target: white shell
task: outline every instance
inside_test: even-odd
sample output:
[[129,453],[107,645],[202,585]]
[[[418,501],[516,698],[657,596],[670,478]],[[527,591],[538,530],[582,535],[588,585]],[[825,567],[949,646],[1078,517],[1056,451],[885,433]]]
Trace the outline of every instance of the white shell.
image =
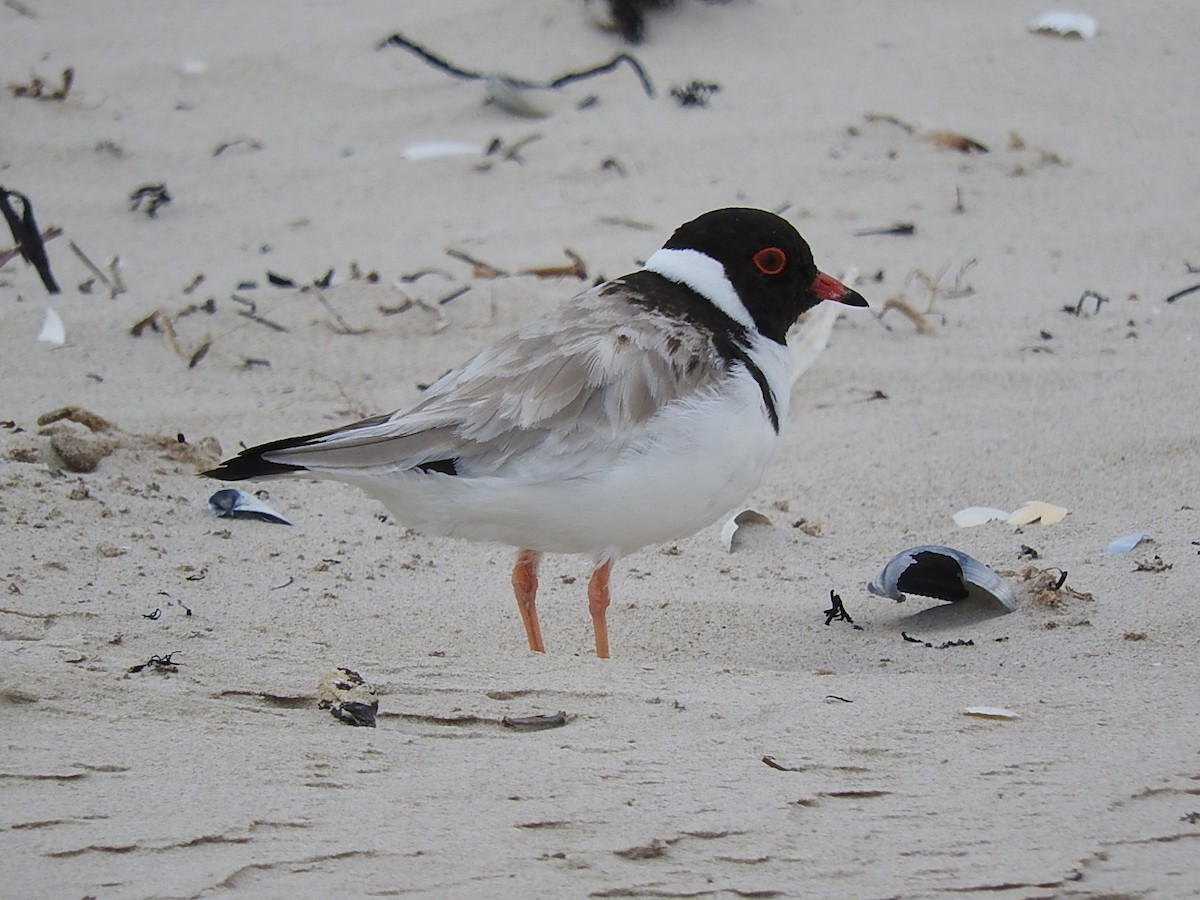
[[502,77],[493,76],[486,79],[487,101],[493,103],[508,113],[524,118],[543,118],[549,115],[547,111],[529,100],[529,91],[518,87]]
[[948,547],[935,545],[922,545],[901,552],[891,559],[868,587],[870,593],[903,602],[907,598],[902,591],[952,602],[976,598],[990,598],[1004,606],[1009,611],[1015,611],[1019,603],[1015,590],[989,567],[965,553]]
[[1036,33],[1046,33],[1066,37],[1074,37],[1086,40],[1094,39],[1098,33],[1098,24],[1094,18],[1081,12],[1064,10],[1053,10],[1040,15],[1030,23],[1029,30]]
[[1144,532],[1132,532],[1111,541],[1105,548],[1105,553],[1116,554],[1126,554],[1130,552],[1142,541],[1150,536]]
[[953,515],[953,522],[960,527],[973,527],[997,520],[1007,520],[1011,514],[1006,511],[992,507],[975,506],[962,509]]
[[789,333],[787,343],[792,355],[793,363],[793,384],[810,368],[826,347],[832,330],[840,312],[839,304],[831,303],[820,303],[814,308],[805,313]]
[[979,706],[977,707],[969,707],[963,710],[964,715],[983,718],[1008,720],[1020,718],[1020,714],[1004,708]]
[[51,308],[47,308],[43,325],[37,339],[38,341],[45,342],[60,346],[65,343],[65,328],[60,316]]
[[253,495],[239,489],[227,488],[216,492],[208,499],[209,510],[216,516],[224,518],[251,518],[288,525],[293,524]]
[[772,525],[771,520],[766,516],[754,510],[746,509],[727,520],[722,527],[720,539],[727,552],[732,552],[734,543],[734,537],[741,525]]
[[463,142],[447,141],[431,141],[410,145],[401,152],[402,158],[415,161],[456,156],[483,156],[483,151],[479,146]]

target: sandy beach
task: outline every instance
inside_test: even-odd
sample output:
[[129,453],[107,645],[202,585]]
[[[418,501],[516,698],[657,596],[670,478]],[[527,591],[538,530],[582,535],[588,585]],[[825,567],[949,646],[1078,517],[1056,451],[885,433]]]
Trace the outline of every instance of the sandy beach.
[[[1090,41],[1030,32],[1043,3],[688,1],[650,16],[640,45],[596,25],[604,4],[491,2],[290,4],[12,1],[0,4],[0,185],[32,202],[59,294],[18,257],[0,266],[0,485],[1,896],[14,898],[521,897],[1200,897],[1200,290],[1200,160],[1198,8],[1189,2],[1079,4],[1100,26]],[[548,653],[529,653],[509,584],[513,550],[419,535],[348,485],[300,480],[248,484],[293,525],[211,515],[203,470],[242,447],[395,410],[476,350],[597,281],[635,270],[685,219],[730,204],[776,210],[799,228],[823,269],[854,284],[873,308],[842,312],[823,351],[795,386],[782,453],[745,506],[771,518],[723,547],[719,527],[621,560],[613,575],[612,660],[595,659],[586,596],[589,559],[547,557],[540,606]],[[921,544],[953,546],[994,568],[1021,596],[1016,612],[987,618],[914,595],[901,605],[866,590],[894,554]],[[463,70],[545,82],[631,53],[655,90],[649,97],[631,65],[520,97],[545,115],[526,119],[487,99],[485,80],[455,77],[385,39],[398,33]],[[317,706],[317,679],[336,665],[356,671],[379,691],[377,728],[348,727]],[[958,527],[953,514],[972,505],[1012,511],[1034,499],[1066,508],[1062,522]],[[1106,553],[1110,540],[1135,531],[1147,535],[1129,554]],[[62,322],[63,341],[38,340],[51,309]],[[522,720],[563,712],[561,727],[533,730]],[[833,591],[854,621],[826,622]]]

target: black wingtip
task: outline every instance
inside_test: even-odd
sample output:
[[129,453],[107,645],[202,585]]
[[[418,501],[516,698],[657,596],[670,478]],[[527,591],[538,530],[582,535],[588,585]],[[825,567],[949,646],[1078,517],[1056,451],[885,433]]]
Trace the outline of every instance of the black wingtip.
[[201,473],[203,476],[225,481],[237,481],[273,477],[306,471],[306,467],[299,465],[280,463],[266,459],[265,455],[273,451],[286,450],[306,443],[315,438],[324,436],[330,432],[321,433],[272,441],[243,450],[236,456],[226,460],[213,469]]
[[[336,428],[309,434],[281,439],[262,444],[243,450],[236,456],[224,461],[216,467],[200,474],[203,476],[226,481],[238,481],[281,476],[309,471],[307,466],[275,462],[264,458],[269,453],[296,449],[346,429]],[[377,424],[387,420],[389,416],[381,415],[361,420],[348,428],[354,428]]]
[[203,476],[224,481],[239,481],[271,477],[306,471],[305,467],[272,462],[261,458],[260,448],[253,448],[242,452],[236,457],[226,460],[216,467],[199,474]]

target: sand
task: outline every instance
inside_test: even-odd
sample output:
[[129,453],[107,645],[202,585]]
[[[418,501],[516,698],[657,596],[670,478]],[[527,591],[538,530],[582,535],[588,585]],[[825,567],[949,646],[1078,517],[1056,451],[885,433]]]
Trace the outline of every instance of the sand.
[[[1200,170],[1194,4],[1088,2],[1101,33],[1091,42],[1029,34],[1042,3],[688,3],[651,19],[645,43],[630,49],[577,3],[85,3],[15,0],[0,7],[0,78],[6,86],[75,70],[65,101],[0,94],[0,184],[32,199],[62,292],[53,298],[19,259],[0,268],[3,368],[0,450],[4,528],[0,616],[3,896],[128,898],[392,896],[489,897],[1181,897],[1199,893],[1200,412],[1196,402],[1200,294],[1165,298],[1197,283]],[[726,552],[717,527],[621,561],[613,578],[612,660],[593,658],[584,559],[549,558],[543,571],[544,656],[528,653],[507,580],[513,551],[412,534],[351,487],[301,481],[257,485],[292,526],[210,516],[200,468],[247,445],[394,410],[474,350],[599,278],[630,272],[682,221],[722,204],[779,209],[805,233],[823,269],[854,280],[874,309],[846,312],[795,391],[783,453],[746,505],[772,517]],[[874,598],[865,586],[895,552],[924,543],[954,546],[1013,578],[1022,607],[1002,617],[947,616],[936,600]],[[398,31],[465,68],[546,80],[632,50],[658,89],[650,100],[629,68],[532,95],[550,115],[523,120],[484,102],[481,82],[455,79],[381,40]],[[349,728],[316,706],[317,679],[340,664],[378,687],[378,728]],[[1071,510],[1060,524],[955,526],[954,512],[980,503],[1011,510],[1034,498]],[[720,85],[706,106],[680,106],[668,89],[696,80]],[[157,183],[172,197],[153,217],[131,209],[130,194]],[[431,142],[469,143],[474,154],[408,159],[406,149]],[[503,719],[563,712],[566,725],[537,732],[505,727]],[[113,298],[69,244],[106,272],[116,256],[125,290]],[[568,263],[567,248],[584,260],[587,280],[518,273]],[[36,341],[48,306],[62,316],[65,345]],[[1136,529],[1151,537],[1128,555],[1105,554],[1109,540]],[[91,425],[38,419],[67,406],[104,418]],[[333,268],[327,290],[272,287],[268,270],[307,286]],[[1059,591],[1031,592],[1032,579],[1066,571]],[[855,621],[824,622],[835,590]],[[949,131],[988,148],[962,153],[936,134]],[[504,270],[483,278],[448,247]],[[1005,707],[1016,719],[968,717],[973,706]],[[858,236],[903,222],[915,233]]]

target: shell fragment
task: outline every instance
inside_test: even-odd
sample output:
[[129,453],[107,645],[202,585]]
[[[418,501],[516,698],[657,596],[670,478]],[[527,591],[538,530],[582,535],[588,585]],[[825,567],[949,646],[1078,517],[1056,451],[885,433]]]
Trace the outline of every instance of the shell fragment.
[[406,160],[417,161],[458,156],[483,156],[483,150],[479,145],[455,141],[430,141],[409,145],[402,150],[401,157]]
[[923,545],[903,551],[892,558],[868,587],[869,592],[903,602],[910,593],[951,602],[973,599],[990,600],[1000,604],[1008,611],[1016,610],[1018,602],[1015,590],[986,565],[962,552],[945,546]]
[[997,520],[1002,521],[1007,520],[1011,514],[1006,511],[992,507],[975,506],[962,509],[954,514],[953,521],[960,527],[973,527]]
[[250,518],[273,523],[288,525],[293,524],[253,495],[241,490],[232,488],[219,490],[210,497],[208,503],[210,511],[216,516],[224,518]]
[[486,102],[494,104],[506,112],[522,118],[544,118],[550,115],[547,111],[529,99],[529,91],[520,87],[510,79],[500,76],[491,76],[486,79]]
[[[838,305],[834,303],[822,303],[803,315],[789,335],[788,345],[791,350],[793,359],[793,384],[810,368],[826,347],[835,323],[839,315]],[[853,283],[848,278],[846,283]]]
[[1150,536],[1144,532],[1132,532],[1111,541],[1105,548],[1105,552],[1111,554],[1126,554],[1130,552],[1140,543]]
[[754,510],[746,509],[726,521],[722,527],[720,537],[721,541],[727,552],[733,552],[735,536],[741,526],[746,525],[772,525],[771,520],[766,516]]
[[1045,525],[1057,524],[1063,520],[1069,511],[1063,507],[1041,501],[1027,501],[1008,518],[1006,523],[1016,526],[1021,526],[1038,522]]
[[1092,40],[1098,33],[1098,24],[1094,18],[1081,12],[1064,10],[1053,10],[1040,15],[1030,23],[1029,28],[1031,32],[1085,40]]
[[65,329],[62,319],[54,309],[47,307],[44,322],[41,330],[36,340],[42,342],[50,343],[56,346],[62,346],[65,342]]

